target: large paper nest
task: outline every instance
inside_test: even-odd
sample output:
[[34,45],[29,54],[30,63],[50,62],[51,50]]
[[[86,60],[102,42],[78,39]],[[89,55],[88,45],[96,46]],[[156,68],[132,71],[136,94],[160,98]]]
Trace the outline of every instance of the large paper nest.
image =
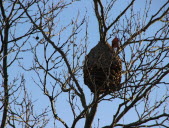
[[121,73],[122,67],[120,58],[115,52],[113,48],[107,43],[103,43],[99,42],[89,53],[85,58],[84,69],[83,67],[84,77],[84,83],[88,86],[90,90],[94,93],[96,92],[100,94],[103,93],[112,93],[110,92],[118,91],[121,87],[120,83],[121,81]]

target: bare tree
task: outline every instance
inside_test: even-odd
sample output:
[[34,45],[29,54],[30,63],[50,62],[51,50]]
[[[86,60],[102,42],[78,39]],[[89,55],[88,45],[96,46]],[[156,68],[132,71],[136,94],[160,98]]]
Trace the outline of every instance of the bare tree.
[[[168,28],[169,24],[168,18],[169,12],[169,2],[167,1],[152,14],[150,14],[150,10],[155,1],[151,0],[145,0],[145,8],[138,12],[136,9],[137,1],[131,0],[126,6],[120,10],[119,14],[114,15],[116,6],[122,1],[114,0],[93,0],[93,10],[95,14],[98,25],[98,31],[99,35],[98,40],[107,42],[116,36],[120,39],[120,48],[118,53],[122,61],[122,79],[121,84],[122,88],[118,91],[107,94],[96,95],[95,93],[91,93],[87,86],[83,82],[83,62],[87,54],[90,50],[88,46],[93,41],[90,35],[90,21],[89,12],[76,12],[78,14],[68,17],[65,22],[65,13],[69,13],[67,9],[71,9],[77,4],[83,1],[73,0],[62,1],[34,0],[24,1],[16,0],[12,1],[0,0],[1,15],[0,21],[1,25],[0,29],[1,41],[1,77],[2,81],[1,85],[3,89],[0,88],[2,120],[1,127],[9,126],[14,127],[20,126],[25,127],[45,127],[50,126],[55,127],[62,126],[60,127],[73,128],[79,126],[87,128],[94,127],[102,127],[106,128],[121,127],[127,128],[146,127],[168,127],[169,123],[168,121],[169,113],[167,101],[169,100],[167,78],[169,71],[168,56],[169,58],[169,32]],[[106,102],[112,105],[116,104],[116,108],[104,108],[107,109],[114,109],[111,117],[97,117],[100,110],[98,106]],[[43,106],[34,105],[36,98],[32,96],[37,91],[42,95],[40,101],[43,102],[45,96],[47,101]],[[27,78],[32,78],[31,84],[37,85],[40,89],[30,93]],[[14,67],[23,72],[23,74],[10,75]],[[135,114],[135,119],[126,121],[124,118],[133,113]],[[23,32],[17,33],[20,27],[24,27],[26,24],[27,26]],[[67,113],[62,114],[66,110],[72,114],[68,121]],[[34,112],[41,107],[45,108],[40,112]],[[108,119],[109,118],[109,123],[105,124],[101,121]],[[154,27],[158,29],[154,31],[150,30]],[[164,94],[157,94],[156,91],[162,92]],[[32,76],[26,75],[29,72]]]
[[[18,62],[23,59],[23,54],[30,50],[28,47],[29,44],[27,43],[30,37],[37,32],[32,26],[31,24],[27,25],[27,28],[23,29],[25,25],[24,25],[27,21],[28,23],[28,18],[25,17],[25,11],[22,9],[17,0],[13,1],[0,0],[0,42],[0,48],[1,46],[0,53],[0,74],[1,72],[0,80],[1,84],[0,95],[1,107],[0,105],[1,128],[12,126],[10,127],[18,127],[19,124],[23,127],[31,127],[39,125],[45,125],[47,121],[41,121],[45,116],[45,111],[38,115],[36,115],[33,111],[33,100],[31,100],[31,97],[27,91],[27,87],[25,86],[25,82],[24,73],[20,72],[19,67],[17,67],[19,63]],[[27,7],[31,7],[36,1],[34,1],[30,4],[25,1]],[[31,119],[31,124],[30,122]]]

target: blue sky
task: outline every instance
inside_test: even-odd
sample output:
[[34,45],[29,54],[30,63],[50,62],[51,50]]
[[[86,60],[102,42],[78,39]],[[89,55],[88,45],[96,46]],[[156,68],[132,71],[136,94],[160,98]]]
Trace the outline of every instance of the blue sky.
[[[94,13],[92,0],[82,0],[80,1],[75,3],[71,5],[63,11],[62,15],[58,16],[60,17],[57,19],[61,21],[59,27],[61,27],[70,23],[73,17],[74,20],[78,14],[79,12],[79,23],[85,14],[86,14],[87,20],[89,21],[88,34],[89,39],[88,40],[88,47],[87,51],[89,52],[91,48],[92,48],[98,43],[99,39],[98,24]],[[34,103],[35,107],[35,111],[38,113],[46,107],[51,105],[50,104],[47,97],[43,95],[43,93],[37,85],[33,82],[33,78],[37,80],[38,80],[36,74],[31,72],[26,72],[24,71],[20,68],[15,68],[18,67],[18,63],[14,63],[10,70],[9,71],[10,76],[9,74],[10,81],[16,74],[20,74],[24,73],[25,75],[27,87],[28,89],[31,93],[33,101],[38,100]],[[98,110],[94,121],[94,125],[97,126],[98,121],[98,117],[100,119],[100,123],[99,125],[100,127],[111,123],[114,112],[115,113],[118,106],[117,105],[122,101],[118,99],[115,99],[111,102],[104,101],[100,104],[99,105]],[[59,116],[65,120],[69,126],[71,125],[72,121],[72,114],[70,110],[71,109],[65,109],[70,107],[67,101],[67,95],[61,94],[59,98],[56,101],[56,108]],[[130,1],[131,0],[124,0],[126,1],[121,1],[117,2],[112,11],[111,14],[110,22],[114,20],[119,13],[123,10]],[[162,5],[168,0],[154,0],[150,8],[149,16],[150,16],[156,12],[161,5]],[[32,64],[33,57],[34,56],[29,53],[22,53],[21,52],[20,57],[24,57],[24,60],[22,62],[27,68],[31,66]],[[145,5],[145,0],[140,0],[142,1],[137,0],[134,6],[134,10],[143,14],[143,9]],[[134,111],[130,111],[130,113],[125,116],[121,122],[128,123],[132,120],[133,122],[133,117],[137,117],[135,112]],[[83,79],[82,77],[79,79],[81,84],[86,93],[88,102],[90,102],[91,97],[91,94],[89,90],[83,83]],[[28,24],[23,26],[19,28],[16,29],[19,30],[18,35],[22,34],[23,31],[29,27],[29,22]],[[82,31],[78,36],[76,43],[78,44],[85,33],[84,26],[82,30]],[[158,23],[157,24],[157,25],[152,27],[146,35],[147,36],[155,30],[162,24]],[[37,42],[34,38],[37,35],[33,35],[31,39],[28,42],[34,46]],[[66,40],[65,36],[66,37],[69,36],[70,31],[69,29],[64,32],[64,34],[62,40]],[[39,55],[39,57],[41,57],[43,46],[39,46],[39,50],[37,51]],[[77,124],[77,128],[83,126],[84,123],[84,119]],[[51,78],[47,79],[49,80],[48,84],[51,83],[56,83]],[[60,123],[56,123],[57,127],[58,128],[62,128],[62,125]],[[154,94],[161,95],[159,94],[158,94],[158,90],[155,90]],[[53,125],[52,119],[49,125],[49,126],[49,127]],[[27,46],[23,48],[25,49],[30,46],[29,45],[25,45]],[[113,37],[107,41],[109,42],[111,41]],[[142,107],[140,104],[140,109],[141,111]],[[165,80],[169,82],[168,78]],[[166,90],[160,89],[164,92]],[[157,97],[151,97],[154,99]],[[52,115],[48,116],[52,118]],[[41,37],[40,33],[38,36]],[[43,60],[43,55],[41,59]],[[110,35],[111,31],[109,31]],[[53,40],[55,41],[55,37]],[[82,59],[81,62],[83,61]]]

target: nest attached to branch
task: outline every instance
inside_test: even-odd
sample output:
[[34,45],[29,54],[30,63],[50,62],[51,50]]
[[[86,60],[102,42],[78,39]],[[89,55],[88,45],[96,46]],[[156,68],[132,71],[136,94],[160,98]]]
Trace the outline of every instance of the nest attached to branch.
[[100,94],[105,93],[110,93],[116,91],[118,91],[121,87],[120,83],[121,81],[121,76],[122,64],[119,56],[117,55],[116,54],[113,48],[107,43],[105,43],[99,42],[89,53],[85,58],[84,66],[83,70],[84,76],[84,83],[88,86],[91,91],[91,92]]

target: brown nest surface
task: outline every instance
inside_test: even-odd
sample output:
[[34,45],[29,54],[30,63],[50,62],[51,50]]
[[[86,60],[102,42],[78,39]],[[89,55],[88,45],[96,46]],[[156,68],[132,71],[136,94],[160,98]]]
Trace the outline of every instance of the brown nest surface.
[[107,43],[103,43],[99,42],[89,53],[85,58],[84,66],[83,70],[84,76],[84,83],[88,86],[91,91],[91,92],[95,93],[96,92],[100,94],[103,93],[110,93],[116,91],[117,91],[121,88],[120,84],[121,80],[121,74],[122,66],[120,58],[115,52],[113,48]]

